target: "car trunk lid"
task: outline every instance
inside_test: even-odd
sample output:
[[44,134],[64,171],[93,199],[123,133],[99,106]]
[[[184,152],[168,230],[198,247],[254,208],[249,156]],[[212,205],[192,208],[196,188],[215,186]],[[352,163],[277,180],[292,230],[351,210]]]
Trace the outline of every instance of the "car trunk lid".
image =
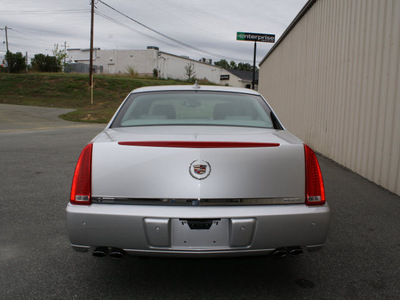
[[284,199],[304,199],[305,182],[304,177],[304,156],[303,143],[285,131],[250,128],[199,128],[195,127],[187,128],[162,128],[167,131],[159,134],[159,128],[141,130],[133,129],[107,130],[96,138],[93,147],[92,192],[93,196],[106,202],[115,199],[127,200],[131,199],[167,201],[186,199],[190,200],[221,199]]

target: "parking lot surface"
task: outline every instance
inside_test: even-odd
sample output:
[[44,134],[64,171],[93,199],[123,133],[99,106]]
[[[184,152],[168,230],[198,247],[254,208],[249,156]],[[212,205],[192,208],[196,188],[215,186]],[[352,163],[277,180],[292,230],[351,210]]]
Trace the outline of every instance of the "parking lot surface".
[[320,251],[297,257],[275,258],[270,256],[264,257],[206,259],[150,258],[125,257],[120,260],[93,257],[90,253],[77,253],[70,247],[66,231],[65,210],[68,200],[71,181],[76,161],[82,148],[105,126],[65,122],[56,117],[65,111],[57,109],[0,105],[0,299],[342,299],[400,299],[400,197],[385,190],[323,157],[319,158],[325,182],[327,199],[332,211],[330,231],[326,246]]

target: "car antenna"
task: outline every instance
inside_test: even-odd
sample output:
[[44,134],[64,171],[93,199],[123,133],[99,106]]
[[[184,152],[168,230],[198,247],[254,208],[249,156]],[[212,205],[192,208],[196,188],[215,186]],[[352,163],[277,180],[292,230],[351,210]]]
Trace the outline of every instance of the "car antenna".
[[192,88],[195,89],[200,89],[201,88],[200,85],[199,85],[197,80],[196,79],[195,83]]

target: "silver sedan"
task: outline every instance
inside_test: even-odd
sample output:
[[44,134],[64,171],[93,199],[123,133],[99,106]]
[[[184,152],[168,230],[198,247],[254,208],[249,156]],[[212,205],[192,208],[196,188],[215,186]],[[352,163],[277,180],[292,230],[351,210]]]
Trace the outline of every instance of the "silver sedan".
[[226,256],[257,255],[273,253],[278,256],[302,254],[304,250],[316,250],[322,248],[328,233],[330,211],[325,199],[323,180],[317,159],[312,149],[286,130],[263,97],[253,90],[223,87],[195,86],[166,86],[139,88],[129,94],[103,132],[96,136],[82,151],[75,170],[67,212],[67,228],[72,247],[79,251],[93,250],[95,256],[121,257],[125,253],[135,255],[208,256]]

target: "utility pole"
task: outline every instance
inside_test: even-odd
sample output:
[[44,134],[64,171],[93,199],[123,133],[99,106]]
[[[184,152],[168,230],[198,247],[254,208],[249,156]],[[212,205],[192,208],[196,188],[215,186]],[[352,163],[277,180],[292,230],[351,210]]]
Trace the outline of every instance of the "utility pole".
[[3,28],[5,29],[1,28],[0,29],[1,30],[5,30],[6,44],[6,58],[8,71],[10,74],[10,71],[8,59],[7,57],[8,57],[9,48],[8,45],[8,35],[7,30],[9,29],[13,29],[11,28],[10,28],[6,26]]
[[66,63],[67,49],[66,51],[67,43],[65,40],[64,45],[64,69],[65,67]]
[[6,45],[7,53],[9,51],[8,44],[8,36],[7,31],[8,27],[6,25],[5,27],[5,31],[6,41]]
[[4,28],[4,29],[6,33],[6,41],[7,53],[8,51],[8,40],[7,29],[11,29],[12,28],[8,28],[6,25]]
[[257,43],[255,40],[254,45],[254,49],[253,62],[252,79],[252,89],[255,89],[255,76],[256,60],[256,53]]
[[6,44],[6,49],[7,53],[9,51],[8,44],[8,35],[7,30],[9,29],[13,29],[11,28],[10,28],[6,26],[5,27],[4,29],[2,27],[0,30],[4,30],[5,30]]
[[94,15],[94,0],[91,0],[91,27],[90,46],[90,71],[89,69],[90,76],[89,81],[89,85],[91,88],[91,104],[93,104],[93,39]]

